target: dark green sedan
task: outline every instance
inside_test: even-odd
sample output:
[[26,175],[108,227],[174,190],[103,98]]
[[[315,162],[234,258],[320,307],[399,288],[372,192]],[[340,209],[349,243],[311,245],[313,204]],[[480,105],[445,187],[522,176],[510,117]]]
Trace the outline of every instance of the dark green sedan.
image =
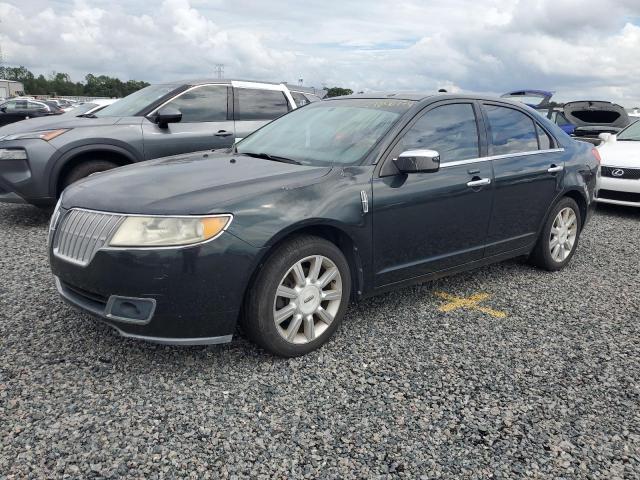
[[50,262],[62,298],[108,323],[123,336],[170,344],[212,344],[230,341],[239,324],[252,340],[279,356],[296,356],[312,351],[328,341],[344,318],[349,302],[392,289],[519,256],[528,256],[535,265],[548,270],[559,270],[570,261],[593,205],[599,159],[589,144],[574,141],[559,128],[520,103],[495,98],[446,94],[427,96],[391,94],[350,96],[314,103],[284,115],[223,152],[199,152],[140,163],[91,176],[66,189],[52,218],[50,233]]

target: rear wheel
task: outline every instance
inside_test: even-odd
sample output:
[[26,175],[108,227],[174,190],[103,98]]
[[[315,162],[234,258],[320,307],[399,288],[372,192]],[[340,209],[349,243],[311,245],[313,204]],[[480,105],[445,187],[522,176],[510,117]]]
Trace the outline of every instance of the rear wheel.
[[580,210],[577,204],[573,199],[566,197],[558,202],[551,212],[544,226],[540,237],[531,256],[532,263],[541,268],[551,271],[560,270],[568,263],[574,254],[577,247],[581,226]]
[[349,266],[340,249],[330,242],[318,237],[304,235],[292,239],[276,249],[262,268],[247,298],[245,313],[242,320],[242,325],[249,338],[270,352],[285,357],[299,356],[315,350],[328,340],[338,327],[344,316],[350,296],[351,282]]
[[63,189],[76,182],[92,174],[112,169],[119,166],[115,163],[104,160],[90,160],[82,163],[72,168],[65,177],[62,183],[62,187]]

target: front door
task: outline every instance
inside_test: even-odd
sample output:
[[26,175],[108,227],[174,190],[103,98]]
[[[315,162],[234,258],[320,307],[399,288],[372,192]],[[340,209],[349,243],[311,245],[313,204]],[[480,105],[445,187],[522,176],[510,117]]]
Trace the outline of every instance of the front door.
[[[481,259],[485,245],[492,204],[493,192],[491,163],[481,158],[481,145],[477,119],[479,111],[473,102],[462,102],[439,104],[424,111],[403,131],[381,169],[380,178],[374,178],[372,192],[373,238],[375,286],[378,287],[439,271]],[[437,173],[394,174],[392,160],[404,150],[427,149],[439,151],[442,165]]]
[[177,123],[171,123],[165,128],[161,128],[150,120],[152,115],[142,121],[145,159],[156,158],[190,152],[232,147],[234,141],[235,133],[231,110],[229,106],[230,100],[229,87],[222,85],[203,85],[188,90],[182,93],[165,105],[176,108],[182,112],[182,120]]
[[531,246],[536,240],[537,233],[549,207],[562,188],[564,162],[562,149],[555,148],[554,140],[532,117],[520,110],[497,104],[485,103],[483,107],[488,125],[488,151],[492,159],[495,181],[495,197],[488,237],[487,256]]

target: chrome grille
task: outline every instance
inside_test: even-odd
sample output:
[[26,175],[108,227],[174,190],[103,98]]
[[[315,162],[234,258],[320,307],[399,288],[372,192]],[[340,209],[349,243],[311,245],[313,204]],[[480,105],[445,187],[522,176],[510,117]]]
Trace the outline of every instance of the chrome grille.
[[68,211],[59,223],[55,233],[53,249],[54,255],[65,260],[84,266],[88,265],[98,250],[103,247],[114,231],[124,218],[120,215],[98,212],[77,209],[73,209]]

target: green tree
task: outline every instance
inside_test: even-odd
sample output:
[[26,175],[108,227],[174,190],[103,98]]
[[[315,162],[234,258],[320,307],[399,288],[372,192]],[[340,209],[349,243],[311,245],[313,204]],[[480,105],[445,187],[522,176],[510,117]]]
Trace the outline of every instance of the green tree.
[[19,81],[24,85],[25,93],[36,95],[83,96],[123,97],[149,85],[147,82],[134,80],[124,82],[117,78],[103,75],[97,76],[90,74],[86,75],[85,82],[73,82],[69,74],[60,72],[53,72],[46,78],[42,75],[36,76],[23,66],[18,67],[0,67],[0,78]]
[[338,87],[332,87],[327,90],[327,94],[326,97],[335,97],[339,96],[350,95],[354,93],[351,89]]

